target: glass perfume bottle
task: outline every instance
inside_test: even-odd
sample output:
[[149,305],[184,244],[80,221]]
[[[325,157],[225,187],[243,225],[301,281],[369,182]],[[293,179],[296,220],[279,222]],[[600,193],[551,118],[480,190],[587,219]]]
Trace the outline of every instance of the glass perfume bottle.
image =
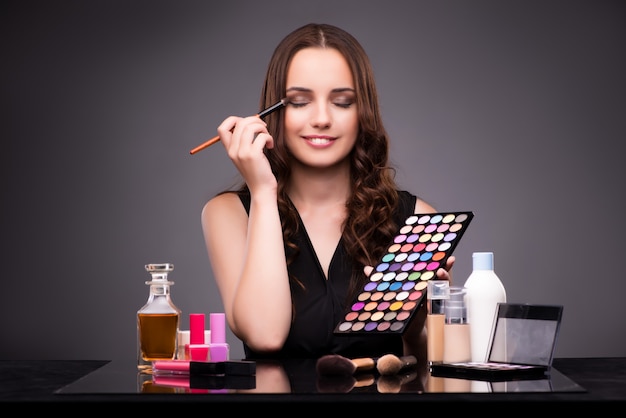
[[151,288],[147,302],[137,313],[137,366],[140,371],[146,373],[152,373],[152,362],[158,360],[170,360],[175,358],[177,351],[177,335],[180,322],[181,312],[171,300],[170,287],[175,283],[168,280],[168,274],[174,269],[174,265],[170,263],[146,264],[145,268],[153,279],[145,282]]

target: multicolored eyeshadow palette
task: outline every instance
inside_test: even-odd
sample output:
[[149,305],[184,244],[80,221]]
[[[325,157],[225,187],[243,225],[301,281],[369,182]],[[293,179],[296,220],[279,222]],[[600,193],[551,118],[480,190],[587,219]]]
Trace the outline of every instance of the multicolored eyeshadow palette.
[[437,269],[445,266],[446,261],[454,250],[474,216],[472,212],[446,212],[448,213],[415,214],[407,218],[388,248],[386,253],[375,267],[367,282],[351,305],[349,310],[335,327],[334,334],[403,333],[417,309],[424,300],[428,281],[435,278]]

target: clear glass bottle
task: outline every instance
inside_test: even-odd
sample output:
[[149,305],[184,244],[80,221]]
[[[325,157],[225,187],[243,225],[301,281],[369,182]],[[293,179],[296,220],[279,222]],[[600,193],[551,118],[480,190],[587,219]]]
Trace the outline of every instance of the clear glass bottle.
[[177,351],[177,336],[182,312],[171,301],[170,288],[174,283],[168,280],[168,274],[175,268],[172,263],[145,264],[145,268],[152,277],[151,281],[144,282],[151,287],[147,302],[137,313],[137,366],[140,371],[146,373],[152,373],[152,362],[156,360],[170,360],[175,358]]

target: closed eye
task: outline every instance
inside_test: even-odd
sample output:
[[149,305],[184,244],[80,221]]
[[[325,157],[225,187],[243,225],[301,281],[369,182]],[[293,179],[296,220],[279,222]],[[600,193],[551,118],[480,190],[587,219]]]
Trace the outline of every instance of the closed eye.
[[333,101],[333,104],[341,108],[348,108],[352,106],[355,102],[353,99],[346,99],[337,100]]
[[[332,104],[338,107],[345,109],[350,108],[355,102],[355,100],[351,98],[338,98],[334,100],[333,99]],[[301,108],[313,102],[308,99],[294,98],[290,98],[286,104],[296,108]]]
[[310,103],[310,101],[307,101],[290,99],[287,104],[293,107],[298,108],[303,107]]
[[[287,90],[287,97],[288,101],[287,105],[296,108],[301,108],[311,104],[314,100],[314,93],[309,89],[298,87],[292,87]],[[330,101],[335,106],[344,109],[348,109],[356,103],[355,91],[351,88],[337,88],[332,91],[330,95]]]

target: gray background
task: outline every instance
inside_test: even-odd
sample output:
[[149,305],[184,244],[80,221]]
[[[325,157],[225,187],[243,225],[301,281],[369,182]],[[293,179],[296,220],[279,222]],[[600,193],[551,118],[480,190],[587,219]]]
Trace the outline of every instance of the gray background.
[[[146,262],[174,262],[172,298],[184,314],[181,328],[188,328],[187,313],[222,311],[200,229],[200,211],[206,199],[239,179],[220,144],[191,157],[189,150],[216,134],[216,127],[225,116],[255,114],[268,58],[279,40],[290,31],[310,21],[337,24],[356,35],[370,55],[377,79],[384,119],[391,138],[391,155],[400,185],[424,197],[442,211],[473,210],[476,217],[456,251],[455,283],[462,284],[470,273],[472,251],[494,251],[496,271],[506,287],[509,302],[564,305],[564,317],[556,353],[560,357],[626,356],[626,283],[622,267],[626,220],[624,145],[626,130],[626,4],[622,1],[482,1],[350,0],[314,1],[65,0],[43,1],[2,1],[0,23],[2,62],[0,72],[2,113],[1,188],[1,359],[113,359],[135,357],[136,313],[148,296]],[[244,355],[240,341],[228,334],[233,359]]]

